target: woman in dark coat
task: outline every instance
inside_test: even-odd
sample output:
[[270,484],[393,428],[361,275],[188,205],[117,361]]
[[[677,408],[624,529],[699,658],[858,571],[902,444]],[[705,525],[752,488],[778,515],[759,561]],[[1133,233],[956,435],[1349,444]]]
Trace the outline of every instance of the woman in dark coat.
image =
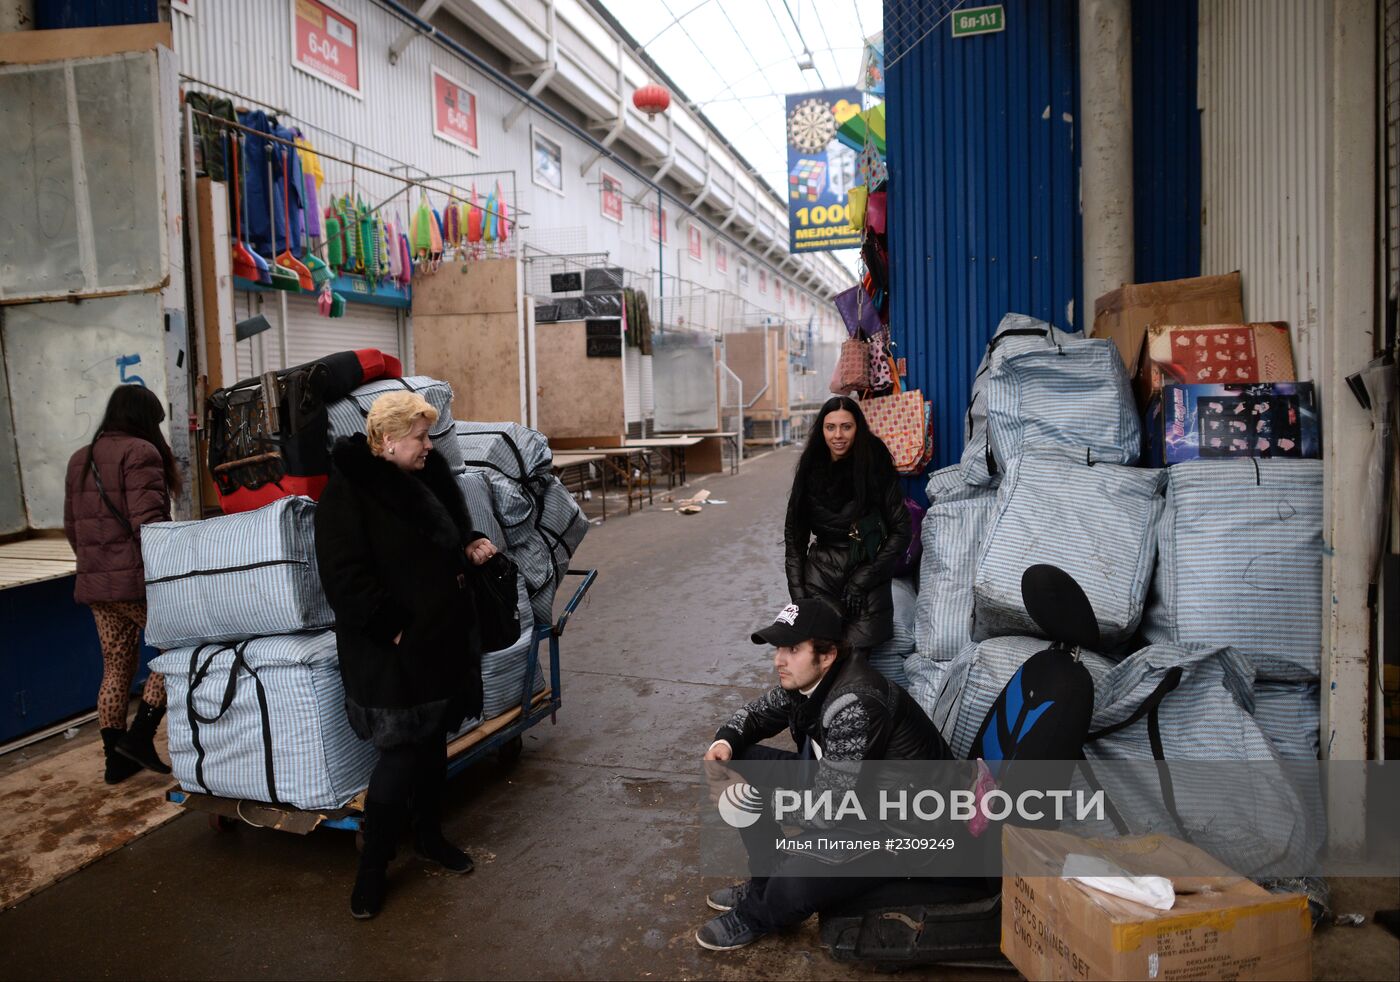
[[791,599],[820,597],[837,604],[846,613],[845,645],[864,654],[893,635],[893,603],[891,587],[894,565],[910,543],[911,525],[893,460],[885,444],[872,433],[856,401],[840,395],[827,401],[819,411],[799,462],[789,498],[785,530],[786,572]]
[[142,386],[130,383],[114,390],[93,440],[69,459],[65,484],[64,530],[77,558],[75,600],[91,607],[105,664],[98,699],[98,715],[105,755],[105,782],[114,785],[145,767],[159,773],[171,773],[154,748],[154,735],[165,712],[166,693],[162,675],[148,674],[134,721],[128,730],[127,712],[146,616],[144,569],[140,544],[142,525],[170,520],[171,491],[180,485],[173,454],[159,427],[166,416],[160,398]]
[[434,451],[428,433],[438,414],[420,395],[399,391],[378,398],[367,415],[367,432],[336,443],[331,475],[316,512],[316,551],[322,584],[336,616],[336,637],[350,723],[359,735],[374,742],[380,753],[366,794],[364,843],[350,905],[356,918],[373,917],[381,908],[387,889],[387,867],[406,819],[411,819],[417,852],[454,873],[471,871],[472,858],[443,839],[440,812],[446,765],[446,735],[482,710],[481,655],[468,562],[479,566],[496,553],[496,546],[473,528],[463,499],[441,455]]

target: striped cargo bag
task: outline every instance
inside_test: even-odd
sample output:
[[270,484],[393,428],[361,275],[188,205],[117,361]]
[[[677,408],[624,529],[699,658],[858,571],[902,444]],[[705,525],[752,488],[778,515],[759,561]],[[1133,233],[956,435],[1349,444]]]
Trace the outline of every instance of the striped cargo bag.
[[1141,619],[1156,556],[1156,528],[1163,506],[1164,472],[1109,464],[1085,465],[1082,454],[1063,448],[1032,448],[1010,464],[998,492],[996,510],[986,530],[974,580],[972,638],[979,641],[998,636],[1039,634],[1039,628],[1023,607],[1021,577],[1028,566],[1041,563],[1055,565],[1070,574],[1083,589],[1097,616],[1105,654],[1131,641]]
[[1159,563],[1143,624],[1143,635],[1148,641],[1229,645],[1250,660],[1259,679],[1300,682],[1316,680],[1319,676],[1323,608],[1322,555],[1323,468],[1321,460],[1237,459],[1185,461],[1169,468],[1165,511],[1158,532]]
[[975,562],[982,543],[983,531],[996,506],[996,493],[993,487],[968,485],[963,479],[960,465],[936,471],[927,484],[928,506],[920,532],[923,546],[915,621],[915,643],[919,656],[942,662],[951,661],[970,639],[970,619],[972,611]]
[[912,580],[906,578],[896,578],[891,581],[894,626],[891,638],[872,649],[869,655],[869,663],[886,677],[908,690],[909,684],[904,668],[905,659],[914,649],[914,612],[917,596]]
[[987,413],[987,441],[993,461],[1002,472],[1029,447],[1052,446],[1069,448],[1093,462],[1134,465],[1141,457],[1141,426],[1129,380],[1115,344],[1112,340],[1075,338],[1005,356],[989,374],[985,386]]
[[500,548],[505,549],[505,540],[500,521],[495,512],[495,506],[490,483],[482,472],[463,469],[453,473],[454,480],[462,494],[473,530],[480,532]]
[[148,608],[146,643],[161,649],[328,628],[335,618],[322,590],[314,549],[314,502],[303,496],[284,497],[256,510],[198,521],[148,524],[140,530]]
[[1320,843],[1324,829],[1310,819],[1293,769],[1281,765],[1276,751],[1253,717],[1253,667],[1237,652],[1222,646],[1158,644],[1143,648],[1114,666],[1090,665],[1096,689],[1092,728],[1085,750],[1088,761],[1187,762],[1178,767],[1092,767],[1125,827],[1135,833],[1158,832],[1185,838],[1241,872],[1251,874],[1278,864],[1295,873]]
[[451,470],[458,470],[462,464],[461,452],[454,435],[454,421],[452,415],[453,392],[449,383],[424,376],[413,376],[408,378],[384,379],[357,387],[346,397],[328,405],[330,439],[333,444],[336,439],[365,431],[365,421],[374,401],[384,394],[399,391],[410,391],[421,395],[439,414],[429,433],[434,448],[444,459]]
[[1029,315],[1008,313],[1002,319],[984,354],[972,383],[965,423],[965,446],[959,466],[967,483],[974,485],[994,484],[1000,470],[988,441],[987,421],[988,415],[986,388],[990,375],[1003,359],[1018,352],[1036,350],[1082,338],[1079,333],[1065,332]]
[[186,791],[313,809],[338,809],[366,785],[377,755],[371,743],[357,738],[348,721],[333,631],[252,639],[236,643],[172,648],[151,661],[151,668],[165,676],[168,698],[168,744],[174,777]]
[[907,680],[906,688],[925,713],[932,717],[937,700],[942,690],[950,662],[934,661],[916,653],[904,658],[904,673]]
[[495,514],[502,528],[504,545],[519,568],[527,586],[535,618],[543,623],[552,620],[554,594],[589,526],[575,499],[551,472],[552,457],[546,438],[536,431],[514,423],[461,422],[455,429],[467,472],[479,474],[490,488]]
[[1280,758],[1287,760],[1313,761],[1318,759],[1320,751],[1320,710],[1321,694],[1319,681],[1287,682],[1265,680],[1256,678],[1253,689],[1255,721],[1274,746]]
[[[1018,669],[1033,656],[1048,647],[1046,640],[1030,637],[999,637],[978,643],[969,642],[952,662],[947,663],[943,685],[930,716],[958,758],[967,758],[977,734],[991,707]],[[1080,652],[1081,660],[1093,671],[1111,666],[1111,661],[1091,652]]]

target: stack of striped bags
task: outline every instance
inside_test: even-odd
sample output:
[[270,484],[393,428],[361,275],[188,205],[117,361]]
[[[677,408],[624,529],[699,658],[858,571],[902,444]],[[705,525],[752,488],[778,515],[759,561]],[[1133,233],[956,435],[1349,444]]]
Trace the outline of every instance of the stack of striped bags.
[[[1021,664],[1046,645],[1021,601],[1020,576],[1029,565],[1048,562],[1069,572],[1085,590],[1099,620],[1103,651],[1082,654],[1095,680],[1094,730],[1129,718],[1174,668],[1182,680],[1156,711],[1164,759],[1278,760],[1316,758],[1321,601],[1321,465],[1317,460],[1195,461],[1163,471],[1139,467],[1140,430],[1126,372],[1111,340],[1082,338],[1021,315],[1007,315],[975,378],[967,419],[967,444],[961,463],[930,476],[914,627],[915,650],[903,662],[908,688],[940,728],[955,753],[965,757],[993,700]],[[1238,857],[1247,846],[1260,866],[1316,845],[1317,826],[1297,817],[1321,815],[1317,790],[1277,780],[1255,790],[1254,828],[1237,816],[1219,822],[1206,798],[1184,804],[1198,844]],[[1154,749],[1142,722],[1086,745],[1090,760],[1152,760]],[[1154,826],[1152,830],[1181,835],[1180,828]]]
[[286,497],[257,510],[200,521],[153,524],[142,528],[142,549],[147,579],[147,642],[163,651],[150,665],[165,676],[168,696],[168,741],[173,772],[183,789],[229,798],[278,803],[304,809],[339,808],[365,786],[376,756],[373,746],[354,735],[346,716],[330,607],[322,591],[314,551],[314,502],[304,497]]

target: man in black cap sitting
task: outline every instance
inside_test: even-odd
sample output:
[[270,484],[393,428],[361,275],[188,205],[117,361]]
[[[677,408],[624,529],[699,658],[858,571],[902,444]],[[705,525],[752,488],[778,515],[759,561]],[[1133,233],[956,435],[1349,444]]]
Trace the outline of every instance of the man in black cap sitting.
[[[706,761],[801,760],[824,761],[828,766],[870,760],[947,760],[953,756],[938,730],[904,689],[840,646],[844,623],[836,610],[823,599],[801,599],[782,608],[772,625],[752,635],[753,643],[772,645],[779,685],[738,711],[719,731],[704,757]],[[715,891],[706,899],[711,908],[723,912],[696,931],[697,942],[707,949],[723,951],[744,947],[766,934],[797,925],[812,914],[877,886],[884,880],[853,876],[823,876],[809,866],[820,861],[797,854],[786,856],[770,876],[759,875],[754,858],[771,854],[781,831],[774,820],[766,818],[740,830],[749,853],[752,876],[747,882]],[[799,750],[795,752],[761,745],[760,741],[778,734],[788,728]]]

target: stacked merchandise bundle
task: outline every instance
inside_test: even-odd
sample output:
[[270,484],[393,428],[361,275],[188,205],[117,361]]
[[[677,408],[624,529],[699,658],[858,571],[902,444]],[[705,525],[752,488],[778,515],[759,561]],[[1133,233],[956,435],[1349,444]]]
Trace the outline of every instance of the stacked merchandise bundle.
[[149,525],[142,529],[142,550],[147,578],[147,642],[163,650],[151,667],[165,675],[169,700],[168,737],[173,774],[185,790],[313,809],[339,808],[365,785],[376,757],[372,745],[353,734],[346,716],[330,607],[322,592],[314,552],[314,502],[304,497],[286,497],[253,511],[206,520]]
[[[477,476],[464,484],[464,489],[479,488],[483,481],[489,491],[492,513],[503,532],[503,544],[520,569],[537,621],[548,624],[553,618],[554,595],[573,555],[590,526],[574,498],[551,472],[552,456],[546,436],[518,423],[457,423],[457,440],[466,475]],[[480,496],[467,490],[468,507],[475,517]]]
[[448,383],[424,376],[413,376],[405,378],[388,378],[362,385],[352,391],[345,397],[330,403],[328,409],[330,443],[358,432],[364,432],[366,419],[373,404],[380,396],[390,392],[407,391],[419,394],[438,412],[439,416],[429,435],[434,449],[444,457],[450,469],[459,470],[462,464],[461,453],[454,438],[454,421],[452,417],[453,391]]
[[892,637],[872,650],[868,659],[871,665],[888,678],[907,689],[911,688],[911,680],[905,670],[905,663],[915,650],[915,609],[917,601],[917,592],[913,579],[908,577],[897,577],[891,582],[893,605],[893,632]]
[[1095,334],[1113,339],[1131,366],[1137,406],[1143,415],[1147,455],[1152,463],[1169,465],[1165,515],[1159,531],[1159,563],[1142,632],[1145,640],[1230,645],[1254,665],[1253,713],[1283,759],[1316,760],[1319,748],[1319,654],[1321,646],[1322,474],[1314,384],[1298,380],[1287,323],[1244,323],[1241,277],[1237,274],[1123,286],[1096,303]]
[[[994,699],[1019,666],[1044,645],[1020,599],[1020,574],[1033,563],[1050,563],[1068,571],[1083,586],[1100,622],[1103,651],[1080,653],[1095,682],[1096,698],[1087,755],[1090,760],[1315,760],[1317,748],[1322,482],[1320,461],[1279,459],[1193,460],[1162,470],[1139,467],[1140,419],[1122,360],[1111,339],[1066,334],[1030,318],[1009,315],[998,329],[973,385],[963,461],[931,477],[915,628],[917,651],[905,661],[911,689],[958,754],[965,754]],[[1247,869],[1308,855],[1319,843],[1321,798],[1315,785],[1276,768],[1259,768],[1247,813],[1236,791],[1199,783],[1106,788],[1130,828],[1187,836]]]

